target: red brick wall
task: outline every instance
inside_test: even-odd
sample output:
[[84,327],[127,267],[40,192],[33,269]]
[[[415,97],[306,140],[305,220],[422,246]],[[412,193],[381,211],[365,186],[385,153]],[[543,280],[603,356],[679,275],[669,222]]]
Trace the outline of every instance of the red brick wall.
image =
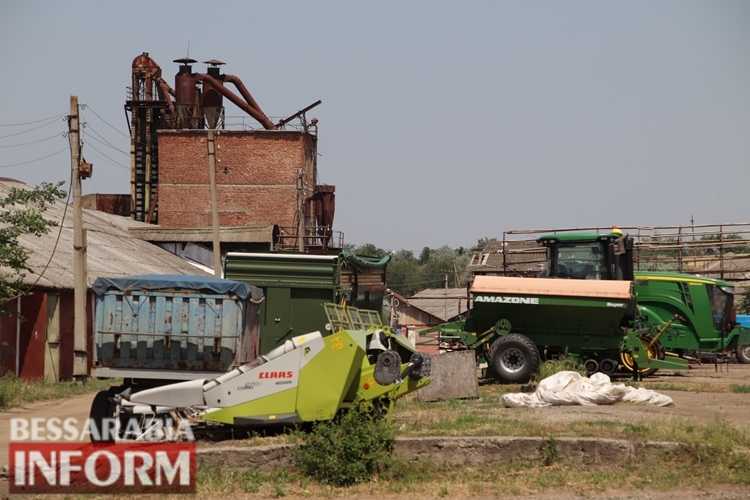
[[[311,195],[316,182],[316,141],[313,136],[296,131],[223,131],[216,137],[217,153],[217,186],[221,224],[233,226],[258,223],[293,226],[297,207],[297,171],[303,169],[306,198]],[[158,142],[159,154],[159,224],[164,227],[205,227],[211,224],[208,179],[206,131],[176,131],[168,130],[159,132]]]

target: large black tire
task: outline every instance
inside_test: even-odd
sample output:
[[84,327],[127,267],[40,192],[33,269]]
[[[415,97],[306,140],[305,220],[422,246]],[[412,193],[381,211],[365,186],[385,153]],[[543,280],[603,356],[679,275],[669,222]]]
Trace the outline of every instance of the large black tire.
[[[109,390],[98,392],[92,402],[89,415],[92,425],[101,433],[104,427],[103,423],[105,419],[114,419],[116,408],[112,400],[113,393]],[[110,439],[103,439],[103,436],[91,432],[91,441],[95,443],[110,443],[114,441],[113,436],[108,436]]]
[[509,383],[527,383],[539,368],[540,358],[539,352],[535,344],[526,336],[519,334],[508,334],[497,338],[492,344],[490,364],[493,373],[500,382]]
[[738,345],[736,351],[736,355],[738,362],[745,364],[750,364],[750,345]]

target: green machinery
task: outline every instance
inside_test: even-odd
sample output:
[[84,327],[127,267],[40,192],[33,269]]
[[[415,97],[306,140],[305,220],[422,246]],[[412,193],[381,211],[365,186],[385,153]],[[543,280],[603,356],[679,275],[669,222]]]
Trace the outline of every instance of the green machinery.
[[385,270],[390,257],[378,259],[355,255],[344,250],[340,255],[326,255],[229,252],[225,261],[225,278],[250,284],[261,289],[265,297],[259,308],[258,318],[260,334],[259,353],[264,354],[292,337],[323,328],[326,323],[323,304],[344,302],[356,307],[375,310],[381,310],[385,286]]
[[365,405],[377,411],[388,411],[395,400],[428,384],[430,371],[430,358],[419,353],[402,337],[383,325],[377,312],[326,303],[324,308],[329,334],[324,336],[318,331],[295,336],[251,362],[214,377],[196,379],[150,388],[132,393],[125,392],[114,398],[116,405],[111,411],[122,418],[143,420],[137,428],[149,428],[150,422],[162,418],[179,419],[237,426],[259,426],[311,422],[331,419],[340,411],[356,405]]
[[[633,239],[615,229],[606,233],[590,232],[563,232],[544,235],[537,240],[547,247],[547,263],[545,275],[549,277],[606,280],[633,280],[637,306],[636,320],[639,326],[653,332],[642,337],[651,357],[663,358],[666,351],[680,355],[699,354],[735,354],[740,362],[750,363],[750,331],[735,324],[734,286],[726,281],[685,274],[661,272],[633,272]],[[633,369],[629,358],[625,355],[622,360],[625,368]]]
[[470,289],[473,305],[466,320],[437,327],[442,345],[452,349],[474,349],[481,361],[486,361],[491,374],[503,382],[525,382],[535,373],[541,360],[570,356],[580,359],[590,372],[601,371],[612,375],[618,370],[622,353],[626,352],[638,375],[643,368],[651,370],[660,368],[681,369],[687,365],[675,358],[653,359],[648,356],[647,347],[640,340],[642,333],[631,327],[635,306],[635,297],[632,291],[632,282],[621,280],[616,281],[485,276],[476,276]]

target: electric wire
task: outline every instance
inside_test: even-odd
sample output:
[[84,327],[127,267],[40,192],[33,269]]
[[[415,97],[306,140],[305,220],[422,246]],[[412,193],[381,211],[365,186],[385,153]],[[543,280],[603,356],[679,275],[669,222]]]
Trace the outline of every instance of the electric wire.
[[40,125],[26,129],[13,133],[0,136],[0,139],[4,139],[6,138],[13,137],[21,135],[37,130],[44,128],[52,124],[57,120],[53,119],[46,122]]
[[131,137],[120,129],[113,125],[96,112],[90,105],[86,104],[81,104],[81,108],[86,111],[86,110],[90,110],[96,117],[118,133],[124,137],[129,138]]
[[29,125],[50,121],[65,116],[62,114],[55,115],[40,119],[31,121],[14,123],[0,123],[0,127],[13,127]]
[[93,134],[89,136],[102,144],[127,156],[131,154],[124,150],[119,148],[107,140],[102,134],[98,132],[87,124],[84,123],[83,127],[85,132]]
[[105,158],[112,162],[114,165],[124,169],[130,170],[130,167],[123,164],[111,157],[105,153],[104,153],[95,147],[89,142],[87,145],[94,151]]
[[0,164],[0,168],[9,168],[33,163],[47,159],[57,155],[65,151],[68,148],[64,148],[49,154],[41,157],[15,163],[11,164]]
[[59,244],[66,216],[70,202],[72,190],[73,173],[73,169],[71,169],[71,173],[66,201],[55,242],[50,255],[45,265],[34,282],[27,290],[27,292],[33,289],[37,285],[44,275],[49,267],[53,259]]
[[55,138],[62,137],[67,137],[67,132],[62,132],[43,138],[37,140],[20,143],[5,145],[0,145],[0,149],[3,149],[19,147],[38,144],[49,141]]

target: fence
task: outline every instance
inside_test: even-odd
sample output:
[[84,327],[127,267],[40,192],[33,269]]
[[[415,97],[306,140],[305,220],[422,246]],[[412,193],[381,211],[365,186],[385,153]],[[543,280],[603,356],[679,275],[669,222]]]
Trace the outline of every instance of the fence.
[[[634,239],[634,266],[637,271],[670,271],[701,275],[735,282],[741,293],[750,292],[750,227],[750,223],[730,223],[711,225],[641,226],[617,226]],[[511,230],[503,233],[501,245],[496,251],[500,259],[495,259],[494,272],[511,275],[526,275],[540,273],[543,269],[545,258],[545,248],[533,243],[542,234],[575,231],[595,231],[608,234],[612,227],[578,227],[580,228]]]

